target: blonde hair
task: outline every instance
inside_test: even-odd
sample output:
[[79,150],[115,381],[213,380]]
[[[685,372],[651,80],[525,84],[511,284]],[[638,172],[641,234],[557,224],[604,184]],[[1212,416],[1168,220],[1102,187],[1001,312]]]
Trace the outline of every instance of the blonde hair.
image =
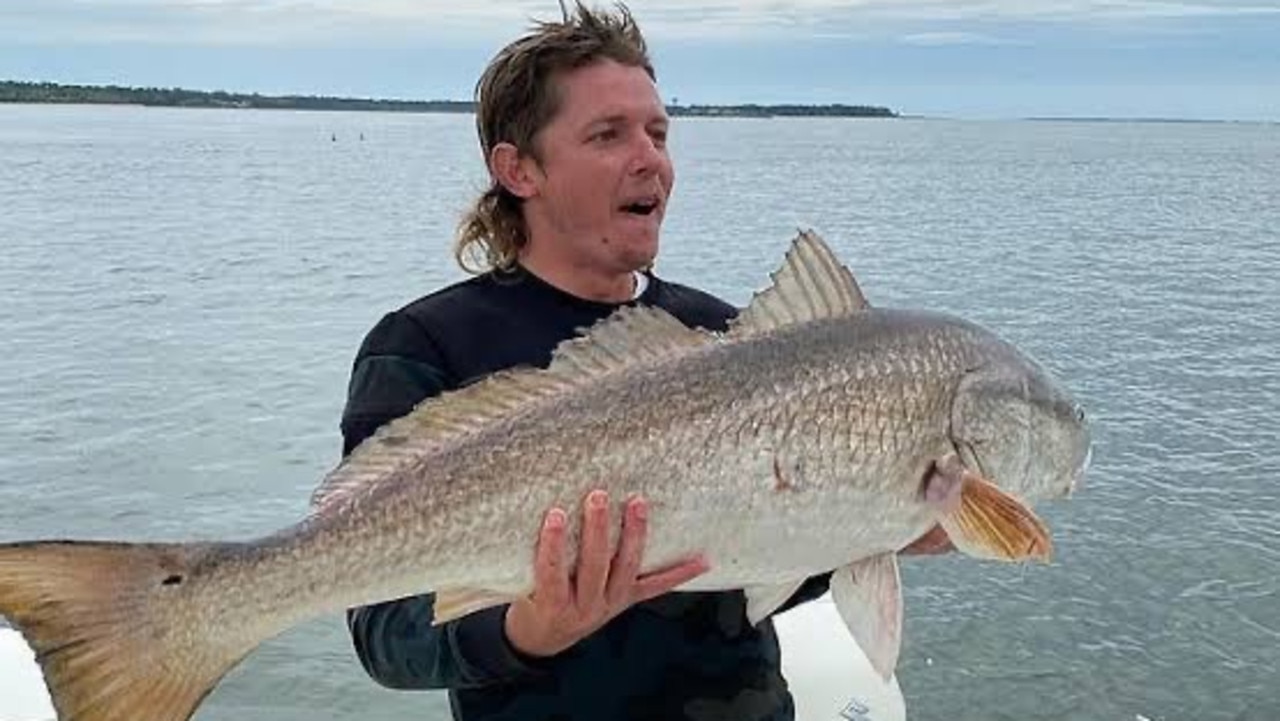
[[[642,34],[625,5],[617,4],[617,13],[589,10],[576,0],[573,17],[561,4],[563,19],[557,22],[537,22],[531,32],[506,46],[492,59],[476,85],[476,123],[480,146],[487,164],[493,148],[500,143],[511,143],[519,153],[540,162],[534,138],[557,114],[560,100],[555,82],[562,73],[606,59],[625,65],[643,68],[651,78],[656,79]],[[475,273],[511,269],[528,240],[521,199],[508,191],[495,178],[460,220],[454,250],[455,258],[464,271]]]

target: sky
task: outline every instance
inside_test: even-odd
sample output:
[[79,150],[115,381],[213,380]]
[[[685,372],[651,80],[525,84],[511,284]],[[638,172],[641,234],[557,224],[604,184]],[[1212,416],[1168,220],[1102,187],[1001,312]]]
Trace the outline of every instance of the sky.
[[[627,4],[647,36],[664,99],[681,103],[838,103],[886,106],[902,114],[961,118],[1126,117],[1280,121],[1280,0],[633,0]],[[3,0],[0,4],[0,79],[293,94],[416,99],[469,99],[484,64],[501,45],[526,31],[533,21],[560,17],[558,0]]]

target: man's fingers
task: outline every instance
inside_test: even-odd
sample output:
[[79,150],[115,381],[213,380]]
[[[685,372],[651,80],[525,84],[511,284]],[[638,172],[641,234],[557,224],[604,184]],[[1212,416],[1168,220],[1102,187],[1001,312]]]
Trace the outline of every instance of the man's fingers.
[[607,493],[597,490],[587,495],[583,510],[582,534],[578,565],[576,572],[576,600],[580,609],[589,609],[601,603],[608,577],[611,557],[609,545],[609,501]]
[[632,589],[634,602],[641,602],[665,593],[686,582],[693,579],[709,570],[709,564],[701,556],[678,564],[655,571],[638,579]]
[[633,498],[625,505],[623,524],[619,546],[609,576],[606,593],[606,598],[611,607],[631,601],[633,584],[639,572],[647,533],[647,504],[642,498]]
[[607,581],[610,556],[609,542],[610,528],[609,494],[599,489],[588,494],[583,504],[581,534],[577,565],[574,571],[577,599],[580,603],[591,602],[600,597]]
[[556,508],[549,511],[545,517],[538,543],[534,574],[535,578],[534,596],[541,602],[545,602],[559,607],[569,601],[569,585],[565,557],[567,519],[564,510]]

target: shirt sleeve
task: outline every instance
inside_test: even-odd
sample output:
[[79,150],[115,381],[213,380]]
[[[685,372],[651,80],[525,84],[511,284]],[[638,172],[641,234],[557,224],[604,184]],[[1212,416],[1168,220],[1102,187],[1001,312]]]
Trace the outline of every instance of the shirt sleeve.
[[[538,673],[541,661],[522,657],[507,641],[503,627],[506,606],[487,609],[445,624],[432,625],[434,595],[428,594],[350,609],[346,615],[356,654],[367,673],[379,684],[395,689],[429,689],[476,687]],[[341,422],[344,457],[384,424],[409,412],[418,402],[455,386],[444,358],[426,330],[407,317],[395,312],[384,317],[369,333],[355,359]]]

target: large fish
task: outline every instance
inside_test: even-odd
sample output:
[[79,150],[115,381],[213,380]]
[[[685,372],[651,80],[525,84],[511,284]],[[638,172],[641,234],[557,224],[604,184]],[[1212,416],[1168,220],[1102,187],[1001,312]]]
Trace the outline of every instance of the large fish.
[[[681,590],[746,589],[750,622],[766,618],[808,576],[834,570],[830,587],[839,611],[879,672],[887,677],[896,665],[903,617],[896,552],[941,523],[957,549],[972,556],[1013,561],[1050,557],[1049,531],[1025,504],[1070,493],[1087,463],[1090,435],[1080,407],[1032,360],[977,325],[943,314],[869,307],[851,274],[816,235],[805,231],[796,238],[769,288],[757,294],[723,335],[686,327],[659,309],[625,308],[557,349],[549,368],[510,370],[432,400],[380,429],[326,476],[305,519],[267,536],[242,542],[145,544],[40,540],[0,545],[0,608],[35,649],[55,707],[62,721],[168,721],[186,719],[226,673],[263,641],[300,622],[355,606],[431,591],[437,592],[437,622],[510,600],[531,589],[534,548],[544,511],[577,504],[592,488],[604,487],[615,500],[642,493],[651,503],[645,571],[703,553],[712,568]],[[571,545],[576,546],[577,514],[569,514]]]

